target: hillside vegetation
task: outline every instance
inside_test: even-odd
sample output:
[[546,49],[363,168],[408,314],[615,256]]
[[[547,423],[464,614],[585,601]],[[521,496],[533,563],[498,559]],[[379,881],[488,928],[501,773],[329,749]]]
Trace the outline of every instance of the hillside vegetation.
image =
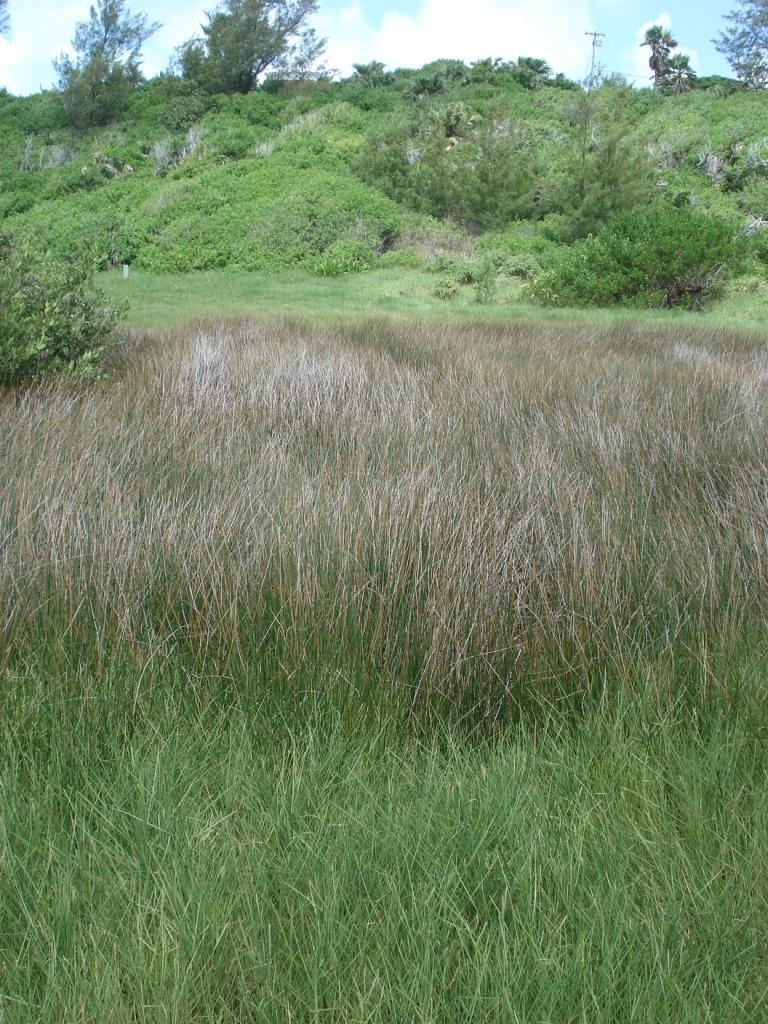
[[[738,91],[725,80],[675,96],[610,81],[589,93],[559,77],[537,77],[526,84],[490,67],[441,62],[416,71],[383,76],[361,74],[343,82],[274,82],[246,95],[210,96],[184,80],[162,75],[133,91],[121,121],[80,134],[67,130],[58,94],[0,98],[0,208],[5,228],[67,258],[76,244],[94,253],[101,267],[126,263],[155,272],[221,269],[270,270],[300,265],[327,275],[383,264],[418,265],[442,273],[446,297],[468,272],[455,265],[473,252],[492,261],[495,273],[530,280],[564,247],[604,228],[622,210],[692,207],[726,225],[729,239],[768,218],[768,110],[761,93]],[[767,238],[757,229],[749,241],[749,260],[735,269],[761,276]]]

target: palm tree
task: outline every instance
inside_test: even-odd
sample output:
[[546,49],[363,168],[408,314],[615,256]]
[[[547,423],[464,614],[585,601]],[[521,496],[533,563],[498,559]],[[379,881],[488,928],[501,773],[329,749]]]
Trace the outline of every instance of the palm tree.
[[665,80],[670,84],[672,95],[679,95],[690,91],[697,76],[690,63],[690,57],[685,54],[676,54],[668,60],[665,72]]
[[671,52],[678,45],[669,31],[660,25],[655,25],[647,30],[644,41],[640,47],[648,46],[651,51],[649,66],[654,74],[654,88],[658,89],[665,75]]
[[0,34],[4,34],[9,25],[9,18],[7,8],[8,4],[8,0],[0,0]]

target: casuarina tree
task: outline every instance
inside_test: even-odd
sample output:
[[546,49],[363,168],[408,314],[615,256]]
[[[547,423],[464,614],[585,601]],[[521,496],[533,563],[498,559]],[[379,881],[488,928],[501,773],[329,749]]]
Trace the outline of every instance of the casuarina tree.
[[74,127],[81,128],[107,123],[120,114],[131,91],[143,81],[141,70],[141,51],[146,40],[161,26],[157,23],[149,23],[145,14],[133,14],[125,7],[125,0],[97,0],[90,10],[88,20],[77,24],[73,44],[76,56],[74,60],[66,55],[53,63],[59,74],[59,85],[70,121]]
[[768,0],[740,0],[738,7],[727,16],[726,21],[728,26],[715,42],[718,50],[725,56],[739,78],[750,88],[762,89],[768,87]]
[[318,7],[318,0],[224,0],[223,4],[207,15],[207,22],[202,27],[202,36],[189,40],[179,51],[179,63],[183,75],[208,91],[214,93],[250,93],[267,72],[285,72],[294,60],[302,65],[305,78],[308,74],[307,61],[319,58],[324,47],[324,41],[319,40],[307,23]]

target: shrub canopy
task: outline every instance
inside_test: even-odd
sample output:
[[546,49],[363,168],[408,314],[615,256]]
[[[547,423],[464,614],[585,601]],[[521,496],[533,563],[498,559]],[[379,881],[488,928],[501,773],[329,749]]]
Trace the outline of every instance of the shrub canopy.
[[103,295],[92,288],[92,265],[84,258],[73,258],[64,263],[56,263],[49,256],[36,253],[27,246],[15,246],[7,239],[0,239],[0,386],[9,386],[54,371],[91,372],[102,355],[108,337],[122,311],[105,304]]
[[622,213],[600,232],[552,254],[548,268],[533,284],[532,293],[546,304],[564,306],[618,305],[699,308],[740,264],[744,254],[744,244],[734,239],[735,229],[729,221],[692,208],[657,202],[649,206]]

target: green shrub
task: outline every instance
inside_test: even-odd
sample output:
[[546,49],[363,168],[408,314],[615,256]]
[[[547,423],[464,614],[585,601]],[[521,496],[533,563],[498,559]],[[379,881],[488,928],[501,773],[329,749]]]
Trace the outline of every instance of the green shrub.
[[321,277],[335,277],[350,273],[361,273],[370,267],[373,257],[370,247],[363,242],[352,239],[343,239],[334,243],[318,258],[309,265],[312,272]]
[[768,227],[762,227],[757,229],[749,237],[748,246],[753,259],[755,259],[764,267],[768,267]]
[[601,231],[552,255],[550,267],[535,280],[531,289],[533,296],[548,305],[565,306],[614,305],[700,308],[703,301],[717,292],[729,275],[741,266],[746,248],[745,242],[734,240],[734,227],[731,223],[693,208],[658,203],[620,215]]
[[16,233],[28,236],[64,260],[74,238],[82,239],[100,256],[100,268],[125,262],[153,272],[179,272],[225,268],[240,270],[273,270],[304,264],[321,256],[335,241],[350,239],[365,243],[371,253],[400,234],[401,215],[394,202],[343,172],[299,170],[278,151],[268,159],[249,159],[218,164],[206,158],[171,169],[162,177],[150,174],[124,174],[77,197],[61,196],[13,218],[9,225]]
[[425,263],[424,259],[412,248],[406,246],[404,247],[391,249],[381,254],[377,259],[377,267],[381,269],[410,269],[419,270],[424,269]]
[[488,255],[499,272],[508,276],[529,280],[537,276],[541,271],[542,267],[540,261],[531,253],[525,253],[507,254],[499,252],[492,252]]
[[476,263],[474,269],[474,277],[475,299],[479,304],[486,305],[493,303],[497,295],[496,268],[493,261],[488,257]]
[[73,256],[65,263],[56,263],[50,257],[33,252],[29,247],[14,245],[6,238],[0,240],[0,386],[7,386],[26,381],[49,372],[62,371],[90,374],[101,357],[108,337],[122,310],[105,305],[103,295],[91,287],[93,265],[85,259]]
[[453,276],[457,276],[459,261],[454,257],[440,252],[432,261],[429,266],[429,270],[434,273],[441,274],[447,274]]
[[454,276],[447,275],[441,278],[433,291],[434,296],[440,299],[447,300],[451,299],[458,294],[460,287],[459,283]]

